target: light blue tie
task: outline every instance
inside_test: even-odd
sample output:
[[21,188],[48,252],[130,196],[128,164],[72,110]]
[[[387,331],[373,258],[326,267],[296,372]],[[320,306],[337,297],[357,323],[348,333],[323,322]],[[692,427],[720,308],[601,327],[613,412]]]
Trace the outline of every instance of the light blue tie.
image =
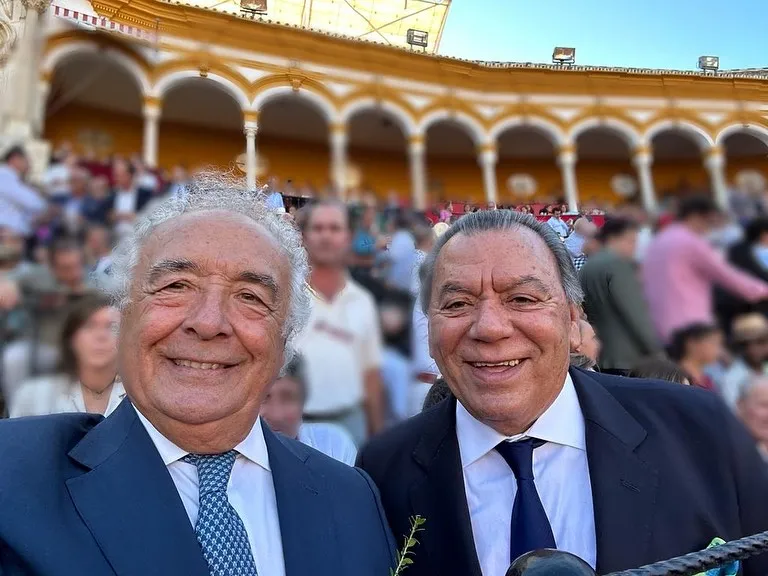
[[257,572],[246,530],[240,517],[228,501],[227,486],[237,454],[234,450],[222,454],[206,455],[189,454],[182,460],[197,467],[199,480],[199,510],[195,530],[205,559],[209,567],[211,576],[256,576]]

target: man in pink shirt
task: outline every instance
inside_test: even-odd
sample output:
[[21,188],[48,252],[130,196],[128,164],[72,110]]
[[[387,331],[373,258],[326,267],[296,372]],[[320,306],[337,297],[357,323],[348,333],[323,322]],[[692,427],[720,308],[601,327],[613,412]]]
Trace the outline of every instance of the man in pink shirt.
[[713,287],[718,286],[746,300],[754,302],[768,298],[768,284],[742,272],[730,265],[707,240],[706,236],[721,224],[722,214],[712,200],[706,197],[695,197],[681,201],[677,221],[664,228],[649,245],[642,271],[642,279],[653,323],[663,342],[668,343],[674,332],[696,323],[710,323],[714,322],[712,295]]

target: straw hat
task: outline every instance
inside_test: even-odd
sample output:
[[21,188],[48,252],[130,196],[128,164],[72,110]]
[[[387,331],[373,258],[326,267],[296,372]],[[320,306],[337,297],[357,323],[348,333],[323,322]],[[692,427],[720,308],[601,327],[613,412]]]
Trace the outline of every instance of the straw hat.
[[732,324],[732,336],[735,343],[747,343],[761,338],[768,337],[768,320],[763,314],[757,313],[750,313],[737,317]]

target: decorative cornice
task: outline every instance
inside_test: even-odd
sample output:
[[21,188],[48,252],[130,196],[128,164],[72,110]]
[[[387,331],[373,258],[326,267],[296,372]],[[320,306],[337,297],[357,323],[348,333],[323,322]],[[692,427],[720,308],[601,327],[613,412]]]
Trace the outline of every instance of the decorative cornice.
[[413,80],[459,89],[499,93],[517,91],[530,93],[599,94],[623,96],[692,98],[768,100],[768,78],[729,74],[707,75],[698,72],[575,66],[565,69],[556,66],[508,63],[481,63],[422,54],[418,52],[280,25],[252,20],[239,16],[187,5],[173,4],[159,0],[94,0],[92,5],[97,13],[119,23],[125,23],[171,36],[244,50],[253,50],[258,47],[259,52],[298,61],[310,60],[315,64]]

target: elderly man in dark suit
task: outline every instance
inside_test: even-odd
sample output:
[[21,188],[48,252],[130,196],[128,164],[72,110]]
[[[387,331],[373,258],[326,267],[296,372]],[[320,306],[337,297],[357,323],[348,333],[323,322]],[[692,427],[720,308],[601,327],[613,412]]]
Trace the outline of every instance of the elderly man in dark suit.
[[[427,270],[421,296],[429,322],[430,351],[456,399],[447,399],[368,444],[358,461],[379,486],[388,518],[396,534],[405,533],[414,514],[427,518],[407,574],[411,576],[503,576],[511,561],[529,550],[555,547],[578,555],[601,573],[626,569],[706,547],[716,537],[730,539],[768,529],[768,509],[765,504],[768,471],[744,429],[714,394],[680,385],[597,374],[569,368],[569,351],[577,342],[581,287],[566,249],[553,230],[529,216],[509,211],[488,211],[465,216],[440,238],[425,264]],[[747,576],[768,574],[768,556],[745,564]]]
[[579,272],[579,280],[584,293],[584,310],[603,345],[598,364],[602,372],[626,375],[645,357],[661,352],[661,346],[655,333],[634,262],[639,227],[635,222],[622,218],[610,218],[605,223],[599,234],[602,249],[588,260]]
[[378,493],[367,475],[295,441],[275,435],[259,418],[261,402],[283,365],[290,360],[296,336],[302,329],[308,313],[307,262],[298,232],[254,195],[217,178],[201,179],[190,186],[184,198],[172,198],[141,220],[118,252],[113,265],[114,295],[121,309],[118,363],[128,397],[108,418],[80,413],[0,422],[0,572],[4,576],[108,576],[307,576],[386,576],[395,564],[394,544],[382,512]]

